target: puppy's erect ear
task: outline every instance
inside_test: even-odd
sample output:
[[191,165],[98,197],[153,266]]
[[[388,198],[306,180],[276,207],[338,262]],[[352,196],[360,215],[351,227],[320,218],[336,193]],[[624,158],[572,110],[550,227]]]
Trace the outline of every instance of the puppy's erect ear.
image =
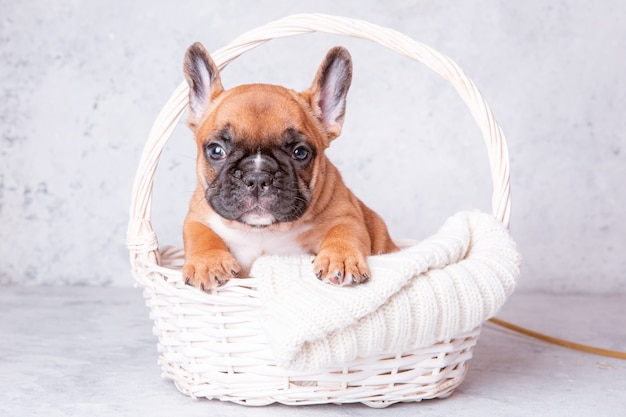
[[346,97],[351,83],[352,75],[352,61],[349,53],[344,47],[334,47],[327,54],[319,68],[310,89],[304,92],[309,94],[309,102],[326,132],[330,141],[335,138],[341,133],[344,118],[346,103]]
[[218,68],[202,44],[197,42],[189,47],[186,52],[184,62],[184,70],[185,78],[190,88],[189,97],[189,101],[190,111],[188,123],[193,131],[201,121],[206,112],[209,105],[223,90]]

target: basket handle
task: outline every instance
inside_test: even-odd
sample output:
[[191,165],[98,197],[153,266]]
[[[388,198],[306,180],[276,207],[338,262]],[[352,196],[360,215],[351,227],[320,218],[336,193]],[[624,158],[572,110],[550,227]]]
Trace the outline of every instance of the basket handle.
[[[379,44],[425,65],[451,83],[470,110],[481,131],[487,147],[491,170],[493,190],[492,197],[492,214],[508,228],[510,216],[510,204],[509,159],[507,145],[502,131],[484,98],[476,86],[450,58],[392,29],[386,28],[364,21],[323,14],[299,14],[286,17],[244,33],[227,45],[211,54],[220,71],[240,55],[273,39],[288,37],[314,32],[321,32],[369,40]],[[147,254],[156,260],[158,246],[157,237],[150,223],[153,181],[161,152],[187,107],[189,89],[184,81],[176,89],[156,119],[142,153],[134,182],[127,239],[132,265],[139,254]]]

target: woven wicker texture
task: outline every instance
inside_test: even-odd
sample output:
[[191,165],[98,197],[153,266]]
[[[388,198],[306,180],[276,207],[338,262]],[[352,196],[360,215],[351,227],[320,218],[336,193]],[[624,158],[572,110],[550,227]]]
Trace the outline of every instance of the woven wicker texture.
[[[187,107],[188,87],[184,82],[177,88],[156,119],[141,157],[134,183],[127,239],[133,274],[137,282],[142,286],[158,338],[159,360],[164,376],[172,379],[180,391],[191,396],[221,399],[249,405],[261,405],[276,402],[291,404],[346,403],[361,402],[373,407],[384,407],[397,402],[446,397],[461,383],[467,370],[467,364],[479,334],[479,327],[442,342],[407,352],[383,352],[336,366],[308,371],[294,371],[277,365],[259,320],[260,303],[257,279],[233,280],[210,294],[184,285],[181,278],[182,251],[175,248],[160,248],[150,220],[153,181],[161,152]],[[470,110],[481,131],[487,147],[493,183],[492,205],[494,217],[508,227],[510,207],[508,152],[503,134],[486,102],[474,84],[453,61],[434,50],[393,30],[356,20],[332,16],[315,14],[290,16],[246,33],[211,55],[220,69],[245,52],[272,39],[319,31],[370,40],[426,65],[451,83]]]

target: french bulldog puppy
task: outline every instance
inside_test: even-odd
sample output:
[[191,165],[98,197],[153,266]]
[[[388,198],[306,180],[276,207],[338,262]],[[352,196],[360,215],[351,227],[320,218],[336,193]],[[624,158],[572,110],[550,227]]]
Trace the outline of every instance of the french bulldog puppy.
[[187,50],[184,61],[184,74],[190,88],[188,125],[194,133],[197,146],[197,186],[193,194],[183,228],[185,260],[182,272],[186,283],[207,290],[223,284],[233,277],[245,277],[255,259],[264,254],[314,254],[313,270],[319,279],[337,285],[351,285],[368,281],[370,274],[366,260],[367,255],[392,252],[398,249],[391,239],[383,220],[356,197],[345,185],[338,170],[325,156],[325,150],[340,134],[344,118],[347,93],[351,83],[352,63],[348,51],[341,47],[331,48],[320,66],[310,88],[300,93],[281,86],[261,84],[243,85],[227,90],[223,88],[218,69],[209,54],[200,43],[195,43]]

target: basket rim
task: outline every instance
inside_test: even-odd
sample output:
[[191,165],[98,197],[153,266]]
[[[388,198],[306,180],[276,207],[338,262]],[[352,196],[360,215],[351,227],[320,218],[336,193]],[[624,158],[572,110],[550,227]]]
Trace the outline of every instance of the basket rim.
[[[371,41],[421,63],[451,83],[470,111],[481,132],[487,148],[493,187],[492,198],[492,214],[508,228],[510,219],[510,174],[508,149],[504,135],[484,97],[475,84],[453,60],[432,48],[393,29],[384,27],[362,20],[325,14],[295,14],[263,25],[244,33],[225,46],[211,54],[220,71],[239,56],[271,40],[317,32],[346,36]],[[127,243],[133,267],[138,256],[145,255],[158,263],[158,239],[151,223],[151,213],[153,182],[161,153],[188,106],[188,85],[184,80],[175,90],[156,118],[141,155],[133,186],[127,235]]]

